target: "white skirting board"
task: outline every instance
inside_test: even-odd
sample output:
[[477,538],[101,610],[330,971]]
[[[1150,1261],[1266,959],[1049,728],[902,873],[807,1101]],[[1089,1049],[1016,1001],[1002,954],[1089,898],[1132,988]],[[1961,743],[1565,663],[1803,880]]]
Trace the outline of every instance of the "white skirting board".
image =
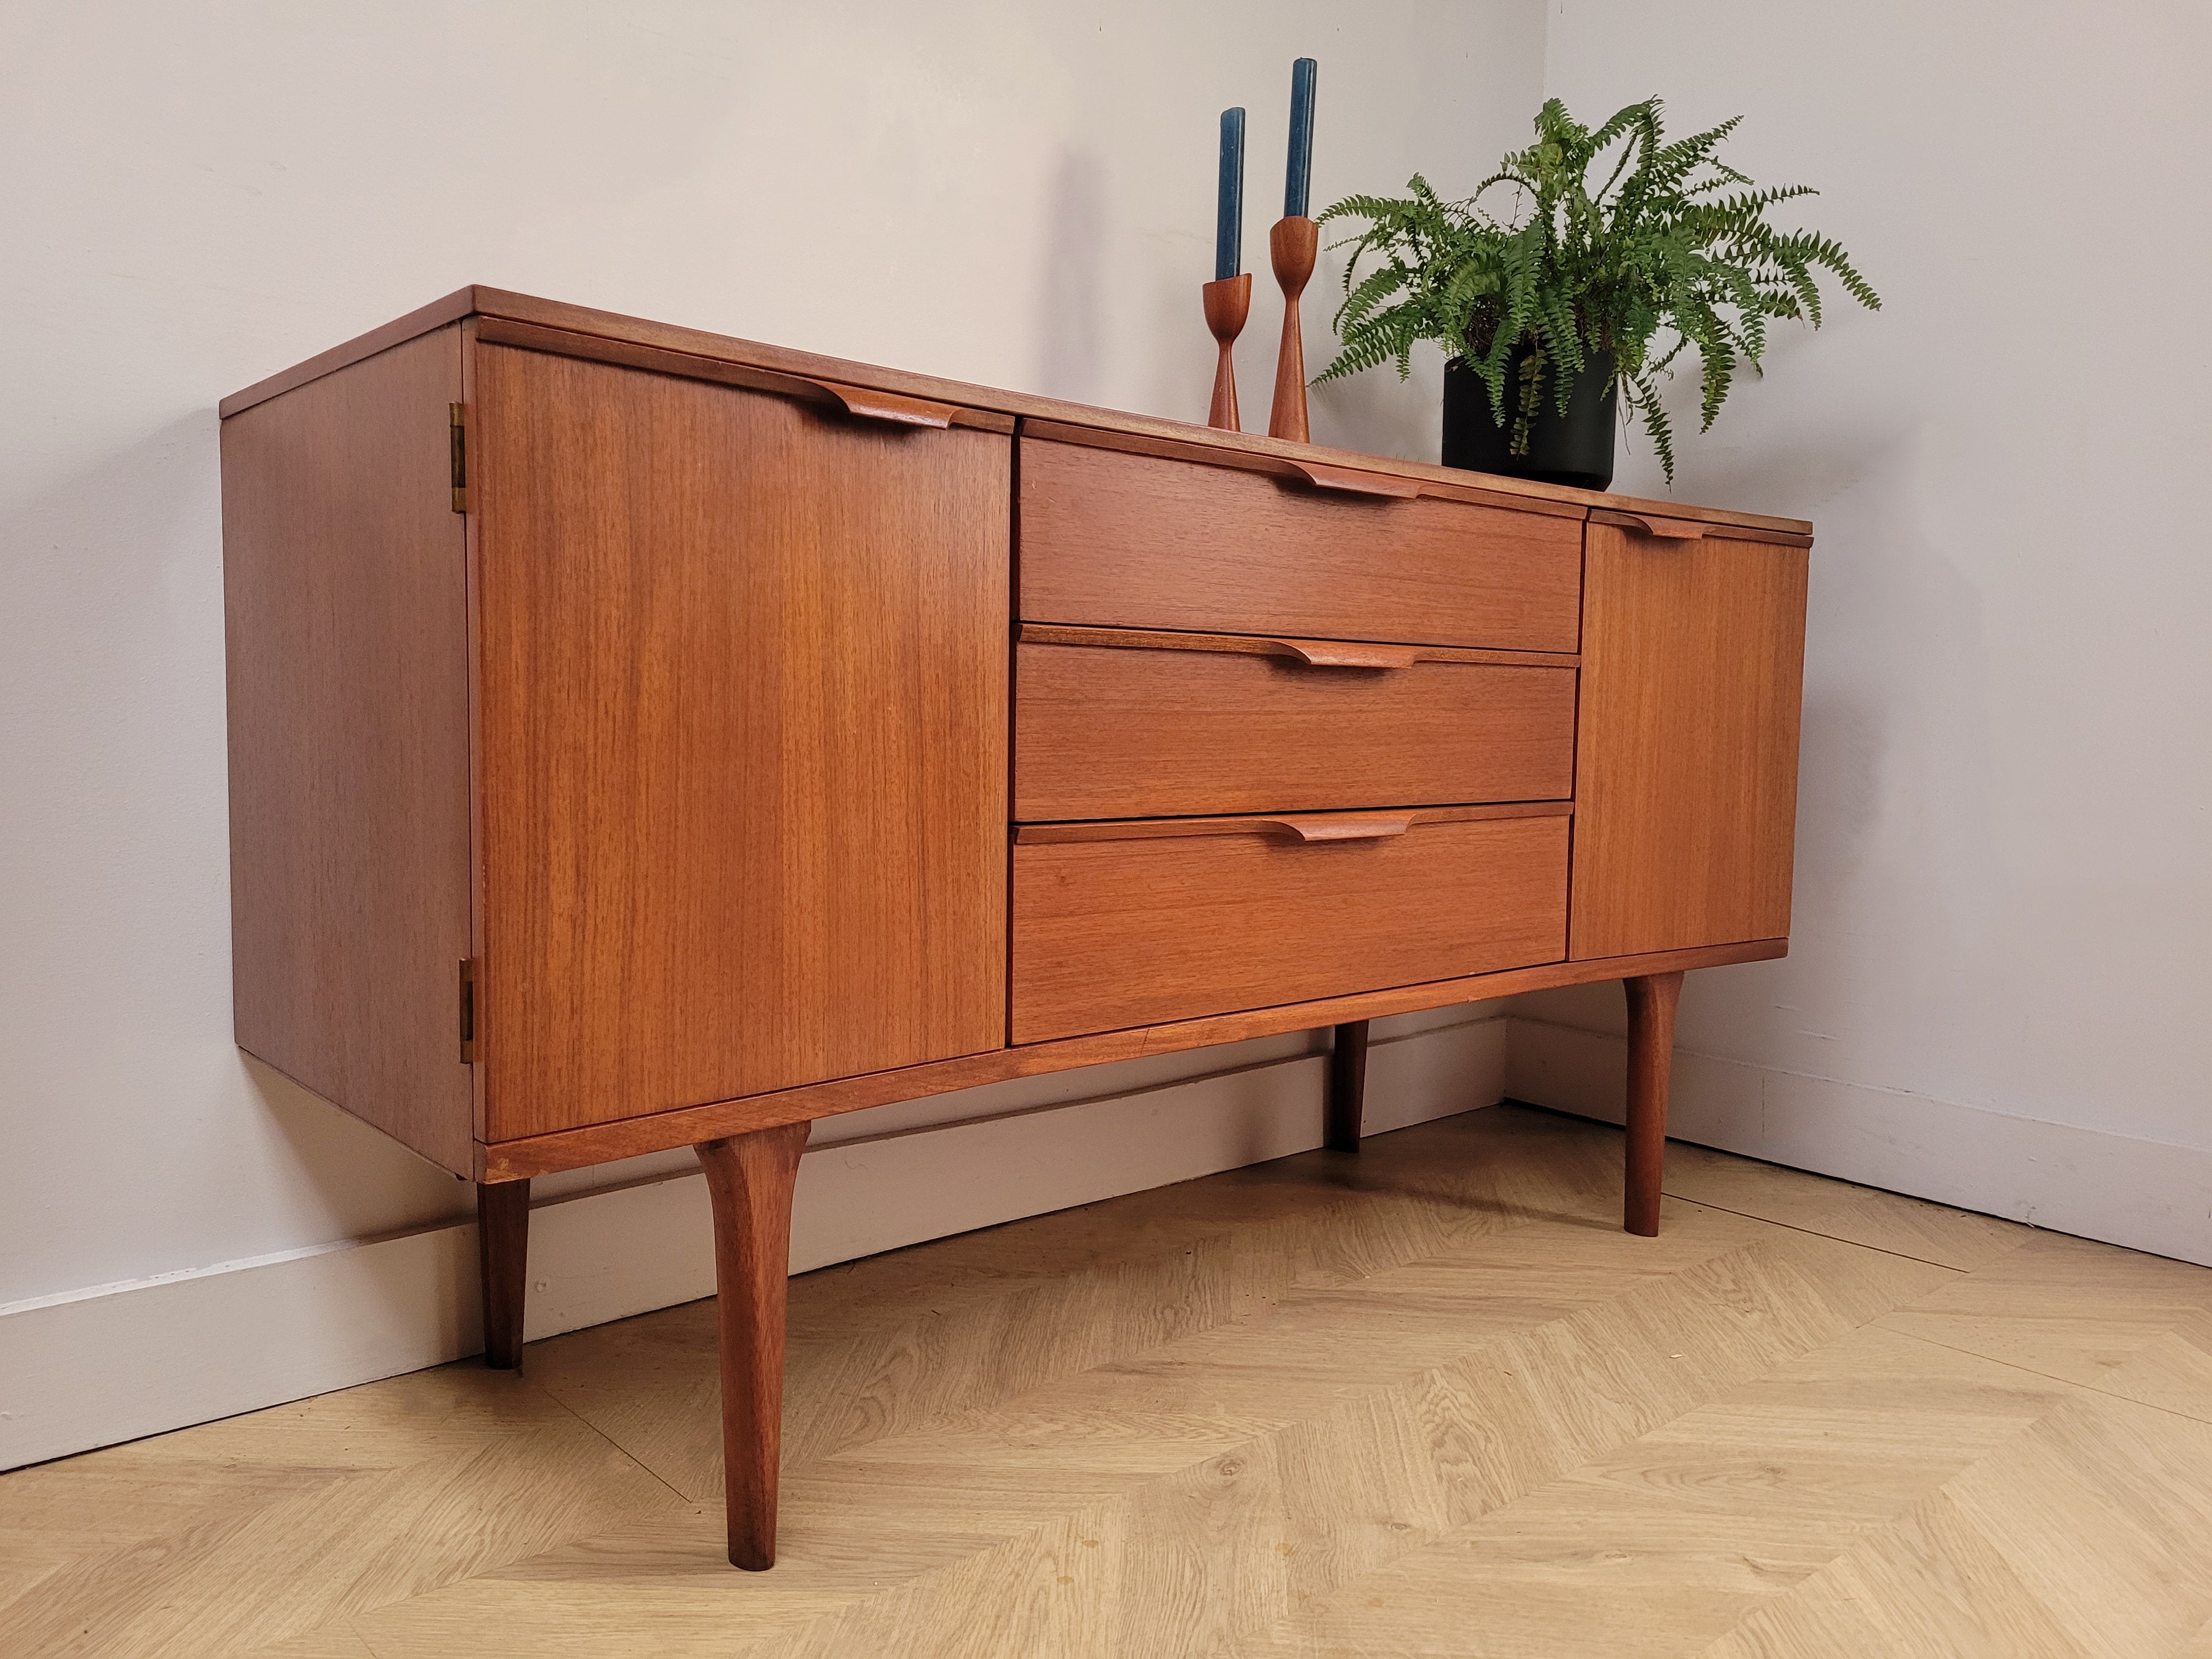
[[[473,1224],[457,1223],[372,1241],[349,1242],[0,1306],[0,1468],[11,1468],[434,1365],[482,1351]],[[1326,1058],[1315,1053],[1202,1074],[1158,1086],[811,1148],[802,1162],[795,1206],[792,1267],[796,1272],[1285,1156],[1319,1146]],[[712,1230],[703,1181],[695,1170],[544,1201],[532,1210],[526,1336],[538,1338],[713,1294]],[[1376,1039],[1370,1050],[1365,1127],[1374,1133],[1494,1103],[1504,1096],[1505,1022],[1488,1008],[1462,1022]]]
[[[1929,1097],[1794,1073],[1678,1048],[1670,1085],[1669,1131],[1673,1138],[2201,1265],[2212,1266],[2212,1152],[2013,1116]],[[1512,1015],[1506,1043],[1508,1097],[1617,1124],[1623,1120],[1625,1037]]]

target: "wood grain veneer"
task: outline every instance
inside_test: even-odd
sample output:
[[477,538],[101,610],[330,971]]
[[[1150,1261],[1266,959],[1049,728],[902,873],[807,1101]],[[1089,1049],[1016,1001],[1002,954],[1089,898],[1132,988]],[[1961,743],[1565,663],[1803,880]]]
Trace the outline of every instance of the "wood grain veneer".
[[1026,629],[1016,651],[1015,816],[1021,820],[1168,816],[1564,798],[1572,793],[1576,671],[1457,661],[1413,661],[1402,667],[1315,667],[1267,641],[1188,635],[1166,649],[1149,643],[1159,635],[1087,633],[1088,644],[1036,643]]
[[1046,623],[1382,641],[1571,652],[1577,647],[1582,533],[1573,520],[1425,497],[1407,500],[1296,489],[1249,471],[1023,436],[1019,442],[1020,617]]
[[500,1180],[547,1174],[694,1144],[698,1140],[1094,1065],[1572,985],[1615,981],[1634,974],[1697,969],[1780,958],[1788,955],[1789,940],[1773,939],[1621,958],[1552,963],[1033,1044],[529,1138],[478,1146],[477,1178]]
[[857,423],[793,398],[489,344],[477,362],[482,583],[482,763],[486,933],[480,1016],[491,1138],[522,1136],[994,1047],[1003,1041],[1009,439],[995,433]]
[[957,424],[1000,432],[1012,432],[1016,424],[1010,416],[854,386],[827,378],[795,375],[744,364],[674,352],[629,342],[614,341],[495,318],[477,319],[475,337],[484,343],[510,345],[572,357],[791,396],[827,410],[906,424],[941,428]]
[[1722,538],[1662,539],[1616,525],[1589,526],[1571,956],[1600,957],[1787,934],[1789,929],[1808,562],[1804,547]]
[[461,1061],[458,1021],[459,963],[470,955],[469,701],[464,520],[451,509],[449,408],[461,395],[461,332],[450,326],[416,336],[225,421],[222,428],[234,1026],[239,1046],[452,1171],[473,1166],[471,1067]]
[[1073,422],[1024,417],[1019,430],[1030,438],[1253,471],[1285,483],[1345,493],[1407,500],[1420,497],[1465,501],[1582,521],[1591,511],[1586,502],[1522,494],[1492,487],[1513,482],[1456,469],[1443,470],[1389,458],[1358,456],[1271,440],[1263,449],[1168,434],[1174,429]]
[[1010,1036],[1019,1044],[1268,1004],[1304,1000],[1552,960],[1564,954],[1568,820],[1553,816],[1423,823],[1378,840],[1304,842],[1263,832],[1020,843],[1013,848]]
[[1474,485],[1532,511],[1563,510],[1577,518],[1590,508],[1651,512],[1675,518],[1804,534],[1812,528],[1807,521],[1672,501],[1653,501],[1299,443],[1261,434],[1215,431],[1194,423],[1077,404],[894,369],[561,302],[483,285],[471,285],[221,400],[224,418],[434,327],[471,315],[531,325],[574,337],[567,349],[582,355],[636,344],[713,364],[741,364],[809,379],[820,379],[1030,420],[1065,423],[1085,429],[1094,442],[1125,438],[1198,445],[1216,456],[1268,464],[1310,462],[1410,479],[1457,492]]

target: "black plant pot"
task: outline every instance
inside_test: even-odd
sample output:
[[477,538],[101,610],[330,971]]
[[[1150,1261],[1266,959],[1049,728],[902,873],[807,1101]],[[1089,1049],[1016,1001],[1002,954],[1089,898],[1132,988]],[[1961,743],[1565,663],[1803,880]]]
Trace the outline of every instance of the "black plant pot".
[[[1530,387],[1524,376],[1532,348],[1523,348],[1510,360],[1507,373],[1505,426],[1493,420],[1488,392],[1480,375],[1460,357],[1446,364],[1443,410],[1442,459],[1444,465],[1601,490],[1612,482],[1618,413],[1611,354],[1592,354],[1575,379],[1565,415],[1558,412],[1556,384],[1547,364],[1540,386]],[[1514,453],[1514,429],[1528,409],[1523,453]]]

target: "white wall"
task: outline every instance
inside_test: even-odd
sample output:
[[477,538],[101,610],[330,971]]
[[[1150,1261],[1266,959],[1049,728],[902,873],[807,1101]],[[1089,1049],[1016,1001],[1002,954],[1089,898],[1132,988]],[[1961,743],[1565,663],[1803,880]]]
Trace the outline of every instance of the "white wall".
[[[1805,217],[1849,246],[1887,301],[1877,316],[1840,303],[1820,334],[1785,333],[1761,382],[1740,388],[1711,434],[1683,445],[1682,495],[1815,519],[1793,951],[1788,961],[1693,978],[1683,1002],[1682,1044],[1726,1066],[1725,1103],[1686,1082],[1677,1098],[1720,1144],[2212,1261],[2212,577],[2202,498],[2212,416],[2203,385],[2212,330],[2203,301],[2212,240],[2203,182],[2212,169],[2212,12],[2196,2],[1927,5],[1905,0],[1550,0],[1547,88],[1586,120],[1662,91],[1680,132],[1744,113],[1734,153],[1757,179],[1820,186]],[[1577,1105],[1568,1039],[1516,1029],[1516,1089]],[[1573,1028],[1618,1029],[1619,994],[1595,988],[1527,1000],[1522,1011]],[[1618,482],[1656,494],[1658,471],[1639,452]],[[2051,1180],[2053,1139],[2037,1124],[2063,1126],[2071,1174]]]
[[[1512,138],[1538,94],[1543,22],[1535,0],[1280,3],[858,3],[441,4],[17,4],[0,63],[0,549],[8,562],[0,628],[0,1299],[52,1325],[53,1308],[147,1307],[131,1285],[199,1283],[222,1265],[320,1261],[328,1245],[438,1227],[466,1209],[468,1189],[236,1054],[230,1042],[216,402],[225,393],[471,280],[812,349],[1146,411],[1202,418],[1212,366],[1196,289],[1211,273],[1216,114],[1231,102],[1251,111],[1246,262],[1262,271],[1243,366],[1247,407],[1266,407],[1276,313],[1264,271],[1265,228],[1278,214],[1290,59],[1322,61],[1316,201],[1427,168],[1462,185]],[[413,1317],[399,1303],[221,1332],[228,1350],[323,1388],[452,1344],[435,1329],[334,1361],[331,1331]],[[1391,453],[1434,455],[1434,375],[1410,395],[1382,376],[1316,398],[1316,435]],[[1158,1061],[1106,1087],[1271,1066],[1266,1131],[1222,1152],[1280,1151],[1308,1109],[1302,1038]],[[943,1226],[1022,1212],[1059,1192],[1012,1153],[988,1153]],[[88,1386],[107,1360],[78,1325],[40,1349],[49,1398]],[[1079,1079],[984,1103],[957,1099],[874,1117],[890,1125],[1078,1097],[1103,1085]],[[801,1228],[852,1239],[871,1200],[826,1188]],[[30,1322],[0,1316],[0,1393],[26,1387]],[[162,1398],[158,1342],[133,1361],[143,1398]],[[1477,1070],[1458,1105],[1495,1097],[1496,1079]],[[1122,1171],[1130,1185],[1175,1176],[1139,1160]],[[21,1399],[6,1394],[0,1432],[25,1424]],[[173,1412],[216,1408],[180,1388]]]

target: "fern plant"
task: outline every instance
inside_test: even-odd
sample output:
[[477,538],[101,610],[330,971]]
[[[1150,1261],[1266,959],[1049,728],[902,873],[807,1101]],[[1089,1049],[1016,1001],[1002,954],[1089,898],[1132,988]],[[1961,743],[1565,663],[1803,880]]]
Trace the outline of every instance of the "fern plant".
[[[1364,220],[1368,228],[1334,245],[1352,246],[1335,323],[1342,349],[1315,383],[1341,378],[1394,359],[1403,379],[1417,343],[1431,340],[1467,362],[1486,385],[1494,420],[1505,425],[1508,368],[1518,354],[1534,392],[1548,380],[1563,416],[1576,375],[1593,356],[1609,354],[1624,413],[1639,416],[1672,484],[1674,436],[1655,385],[1688,349],[1701,363],[1700,430],[1710,428],[1743,364],[1758,373],[1771,319],[1822,320],[1817,270],[1827,270],[1849,295],[1872,309],[1881,302],[1835,241],[1805,231],[1782,232],[1765,222],[1770,208],[1815,191],[1801,185],[1761,188],[1717,155],[1741,117],[1685,139],[1665,141],[1660,99],[1629,105],[1594,130],[1574,120],[1559,99],[1547,101],[1534,120],[1535,143],[1510,155],[1465,201],[1443,201],[1418,173],[1402,198],[1352,195],[1325,209],[1320,221]],[[1518,399],[1514,451],[1523,453],[1534,398]],[[1503,219],[1486,209],[1485,197],[1510,187],[1514,211]]]

